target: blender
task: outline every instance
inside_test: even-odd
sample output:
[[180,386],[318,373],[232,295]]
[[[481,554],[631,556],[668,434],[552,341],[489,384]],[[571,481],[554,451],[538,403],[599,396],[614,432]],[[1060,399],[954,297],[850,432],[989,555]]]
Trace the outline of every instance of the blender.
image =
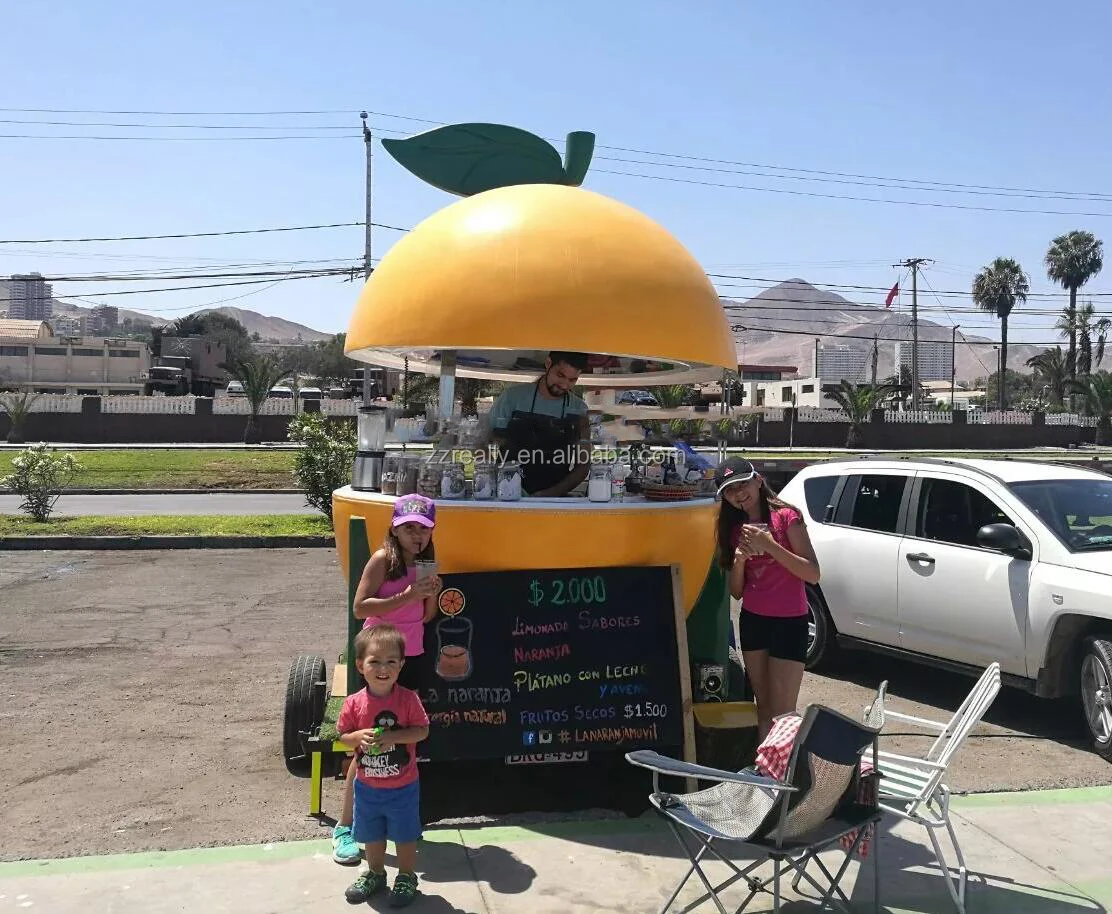
[[358,491],[380,491],[385,454],[386,422],[386,407],[374,405],[360,407],[357,424],[357,449],[354,461],[352,477],[352,488]]

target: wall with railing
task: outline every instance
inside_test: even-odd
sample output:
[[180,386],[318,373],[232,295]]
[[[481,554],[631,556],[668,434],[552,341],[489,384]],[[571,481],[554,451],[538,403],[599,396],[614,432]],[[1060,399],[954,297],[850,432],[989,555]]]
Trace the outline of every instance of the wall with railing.
[[[85,396],[42,394],[33,402],[24,431],[25,440],[84,443],[213,443],[242,441],[250,409],[245,398],[206,398],[187,396]],[[1005,450],[1038,447],[1072,448],[1094,443],[1096,432],[1096,418],[1072,414],[1046,414],[1035,412],[877,410],[860,426],[861,446],[870,449],[899,449],[916,448]],[[844,448],[851,428],[843,411],[808,407],[798,409],[770,407],[730,439],[734,446]],[[289,422],[295,412],[294,399],[267,399],[260,412],[259,423],[264,441],[286,441]],[[360,402],[353,399],[302,400],[300,409],[350,421],[357,415]],[[0,407],[0,441],[7,433],[11,421]],[[411,423],[420,427],[420,418]]]

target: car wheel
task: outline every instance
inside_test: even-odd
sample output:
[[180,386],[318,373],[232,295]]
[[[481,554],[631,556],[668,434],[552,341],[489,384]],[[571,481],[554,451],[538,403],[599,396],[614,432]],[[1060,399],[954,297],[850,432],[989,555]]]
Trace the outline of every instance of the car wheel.
[[834,629],[821,595],[809,586],[806,591],[808,607],[808,638],[805,668],[809,670],[814,669],[833,652],[834,647],[832,638]]
[[1080,687],[1083,709],[1096,752],[1107,760],[1112,761],[1112,642],[1098,638],[1090,637],[1083,644]]

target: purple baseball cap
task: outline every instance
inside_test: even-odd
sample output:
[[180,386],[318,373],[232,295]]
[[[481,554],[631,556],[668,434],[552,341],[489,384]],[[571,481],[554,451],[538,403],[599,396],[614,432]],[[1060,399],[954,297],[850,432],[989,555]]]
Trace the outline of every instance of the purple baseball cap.
[[424,496],[416,494],[408,494],[397,499],[394,506],[391,526],[396,527],[409,522],[414,522],[430,528],[435,527],[435,503],[430,499]]

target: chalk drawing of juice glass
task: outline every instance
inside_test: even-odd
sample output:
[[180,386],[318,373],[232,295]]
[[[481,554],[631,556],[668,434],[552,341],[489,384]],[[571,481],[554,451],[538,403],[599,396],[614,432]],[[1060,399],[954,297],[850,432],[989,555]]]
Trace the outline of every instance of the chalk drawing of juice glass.
[[438,649],[436,664],[437,676],[446,681],[464,681],[471,675],[472,669],[471,643],[472,637],[472,624],[470,620],[459,616],[440,619],[437,628]]

